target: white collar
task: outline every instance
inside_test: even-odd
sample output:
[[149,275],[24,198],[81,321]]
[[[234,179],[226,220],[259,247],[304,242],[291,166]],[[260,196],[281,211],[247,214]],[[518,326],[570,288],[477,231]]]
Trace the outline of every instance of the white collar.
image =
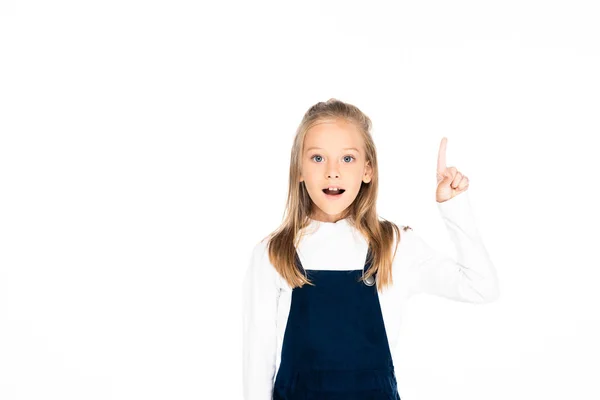
[[309,223],[303,231],[307,233],[312,234],[318,231],[323,233],[332,232],[347,231],[351,226],[347,218],[341,219],[335,222],[331,222],[323,221],[316,220],[309,217]]
[[331,222],[315,220],[316,219],[309,218],[310,224],[308,225],[316,225],[330,227],[338,228],[343,226],[347,226],[349,225],[348,218],[341,219],[335,222]]

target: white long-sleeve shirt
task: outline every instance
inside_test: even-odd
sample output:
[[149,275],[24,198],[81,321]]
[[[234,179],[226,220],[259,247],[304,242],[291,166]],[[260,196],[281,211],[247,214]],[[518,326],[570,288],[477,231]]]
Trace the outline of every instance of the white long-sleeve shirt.
[[[431,247],[413,230],[404,231],[400,225],[400,241],[392,267],[393,284],[378,294],[387,335],[392,353],[397,342],[403,311],[408,299],[414,294],[427,293],[462,302],[479,303],[492,302],[500,296],[497,274],[482,241],[473,216],[467,191],[437,205],[457,253],[456,260],[441,254]],[[243,283],[243,389],[245,400],[271,400],[274,382],[281,360],[281,350],[290,307],[292,290],[270,263],[267,250],[267,240],[263,239],[254,247]],[[296,250],[304,268],[320,270],[346,270],[363,269],[365,263],[368,247],[366,240],[345,218],[334,223],[312,220]]]

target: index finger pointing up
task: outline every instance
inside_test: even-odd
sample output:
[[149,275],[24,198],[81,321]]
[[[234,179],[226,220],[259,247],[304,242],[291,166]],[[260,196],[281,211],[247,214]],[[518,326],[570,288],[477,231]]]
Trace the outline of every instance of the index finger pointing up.
[[442,173],[446,170],[446,150],[447,138],[443,137],[440,144],[438,155],[437,168],[437,172]]

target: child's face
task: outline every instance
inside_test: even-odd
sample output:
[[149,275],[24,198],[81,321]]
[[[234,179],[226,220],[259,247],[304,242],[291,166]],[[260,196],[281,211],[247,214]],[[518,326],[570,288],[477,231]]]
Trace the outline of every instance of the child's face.
[[[304,181],[313,205],[311,218],[322,221],[333,222],[339,220],[344,210],[351,205],[360,190],[361,182],[369,183],[372,175],[372,169],[365,157],[364,144],[361,134],[353,124],[340,119],[324,121],[312,127],[307,133],[304,140],[304,152],[302,156],[302,168],[300,181]],[[346,190],[342,193],[334,197],[326,195],[322,190],[330,186],[336,187]]]

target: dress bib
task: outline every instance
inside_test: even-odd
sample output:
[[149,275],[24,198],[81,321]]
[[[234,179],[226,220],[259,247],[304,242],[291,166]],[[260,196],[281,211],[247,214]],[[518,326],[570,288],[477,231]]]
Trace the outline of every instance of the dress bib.
[[313,282],[314,286],[306,284],[293,289],[289,314],[283,340],[280,366],[274,383],[273,400],[400,400],[395,373],[376,286],[372,283],[360,281],[361,276],[366,273],[371,264],[369,247],[364,268],[360,270],[304,270],[296,252],[296,266]]

